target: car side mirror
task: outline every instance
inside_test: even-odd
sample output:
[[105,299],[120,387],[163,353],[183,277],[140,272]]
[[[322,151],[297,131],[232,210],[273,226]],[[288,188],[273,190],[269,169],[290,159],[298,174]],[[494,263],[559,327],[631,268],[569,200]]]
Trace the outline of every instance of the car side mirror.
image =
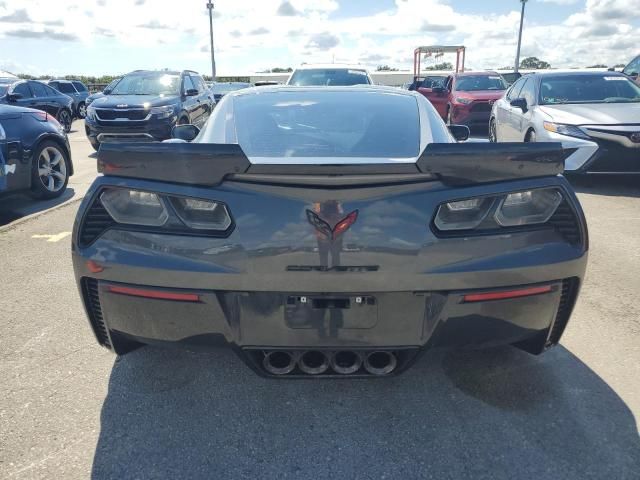
[[510,101],[510,104],[512,107],[519,108],[524,112],[528,111],[527,102],[525,98],[517,98]]
[[14,93],[16,92],[7,95],[7,99],[12,102],[14,102],[24,97],[23,96],[21,93]]
[[470,130],[468,126],[462,125],[457,125],[451,124],[453,125],[448,125],[448,129],[456,141],[467,141],[470,135]]
[[632,71],[629,76],[633,78],[637,78],[639,74],[638,72],[634,71]]
[[199,93],[197,89],[187,89],[185,93],[186,96],[197,96]]
[[192,124],[185,124],[181,125],[176,125],[172,128],[171,135],[173,139],[178,139],[190,142],[196,138],[200,132],[200,129],[196,126]]
[[611,72],[615,71],[615,68],[614,67],[610,67],[606,70]]

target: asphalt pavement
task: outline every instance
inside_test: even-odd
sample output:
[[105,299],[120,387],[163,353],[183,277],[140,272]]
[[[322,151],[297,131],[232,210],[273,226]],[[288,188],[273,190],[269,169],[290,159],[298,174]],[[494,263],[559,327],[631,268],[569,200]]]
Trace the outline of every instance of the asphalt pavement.
[[640,479],[640,300],[640,184],[631,177],[610,177],[577,181],[576,186],[589,222],[591,249],[587,276],[580,298],[561,345],[538,357],[510,348],[460,352],[431,351],[403,375],[388,379],[297,381],[260,379],[230,351],[192,352],[145,347],[119,359],[96,344],[88,326],[72,275],[69,238],[78,201],[95,175],[95,158],[81,131],[71,136],[77,175],[70,184],[74,193],[62,204],[46,209],[27,200],[11,199],[10,210],[22,218],[0,228],[0,280],[3,285],[0,312],[0,479],[150,478],[436,478]]

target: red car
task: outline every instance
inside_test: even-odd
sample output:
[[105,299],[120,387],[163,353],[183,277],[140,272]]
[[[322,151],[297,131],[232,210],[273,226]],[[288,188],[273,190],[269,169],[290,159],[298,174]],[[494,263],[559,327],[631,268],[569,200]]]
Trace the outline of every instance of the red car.
[[493,103],[502,96],[508,86],[500,74],[493,72],[469,72],[452,74],[443,78],[442,84],[432,82],[427,86],[420,86],[417,90],[430,100],[440,115],[450,124],[461,124],[471,127],[488,126],[491,111]]

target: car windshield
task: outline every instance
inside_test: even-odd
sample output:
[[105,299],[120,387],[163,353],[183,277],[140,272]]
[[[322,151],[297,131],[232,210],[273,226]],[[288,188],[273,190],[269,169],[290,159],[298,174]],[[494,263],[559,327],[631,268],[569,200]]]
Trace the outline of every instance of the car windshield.
[[640,102],[640,88],[624,76],[610,74],[544,76],[541,80],[539,104],[599,103],[617,103]]
[[302,69],[296,70],[289,81],[289,85],[302,86],[350,86],[354,85],[371,84],[365,70],[353,69],[328,69],[322,68],[320,69]]
[[455,90],[460,91],[475,91],[498,90],[505,90],[508,86],[500,75],[474,75],[472,76],[466,76],[458,77],[455,84]]
[[180,75],[176,74],[169,74],[157,72],[152,73],[139,73],[127,75],[120,80],[115,86],[111,92],[112,95],[179,95]]
[[235,122],[239,143],[249,157],[346,157],[409,158],[419,156],[420,127],[417,103],[413,96],[392,93],[335,91],[329,95],[323,91],[281,91],[260,95],[241,95],[234,99]]

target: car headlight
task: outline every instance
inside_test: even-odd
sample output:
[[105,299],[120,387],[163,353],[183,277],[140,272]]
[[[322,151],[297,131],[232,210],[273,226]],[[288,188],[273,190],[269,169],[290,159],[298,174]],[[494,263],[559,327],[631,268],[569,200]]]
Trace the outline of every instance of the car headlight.
[[473,102],[473,100],[471,99],[460,97],[459,97],[455,99],[455,102],[467,105]]
[[563,135],[575,137],[585,139],[591,139],[588,135],[578,127],[573,125],[562,124],[544,121],[543,124],[545,130]]
[[126,224],[146,226],[162,226],[167,222],[168,216],[168,212],[160,198],[156,194],[152,193],[135,190],[119,189],[105,190],[99,197],[104,207],[110,215],[116,222]]
[[186,197],[181,197],[121,188],[105,189],[100,196],[100,201],[114,221],[120,224],[135,225],[142,227],[160,227],[161,231],[188,233],[192,230],[217,235],[227,233],[232,224],[232,219],[226,205],[218,201]]
[[96,118],[96,111],[95,107],[91,106],[88,106],[86,110],[86,114],[85,117],[91,120],[95,120]]
[[169,106],[153,107],[151,109],[151,113],[161,119],[171,117],[174,113],[175,109],[173,105],[167,105]]
[[563,197],[558,188],[542,188],[486,197],[479,197],[445,203],[439,206],[434,221],[435,226],[439,231],[482,230],[497,230],[501,228],[547,223],[562,201]]

